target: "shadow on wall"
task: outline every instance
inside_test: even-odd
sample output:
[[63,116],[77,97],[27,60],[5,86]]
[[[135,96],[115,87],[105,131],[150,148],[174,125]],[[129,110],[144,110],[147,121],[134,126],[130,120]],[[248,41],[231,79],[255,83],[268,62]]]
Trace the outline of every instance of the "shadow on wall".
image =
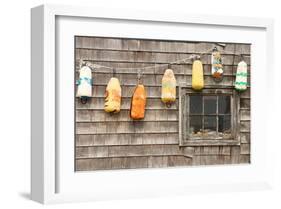
[[31,197],[30,193],[26,192],[19,192],[19,196],[25,199],[30,200],[31,198]]

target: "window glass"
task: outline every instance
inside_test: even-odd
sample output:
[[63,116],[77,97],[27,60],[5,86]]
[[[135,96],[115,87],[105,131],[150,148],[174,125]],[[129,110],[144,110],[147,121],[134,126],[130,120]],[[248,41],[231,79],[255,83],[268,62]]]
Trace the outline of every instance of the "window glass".
[[216,116],[205,116],[204,119],[204,131],[207,132],[211,132],[215,131],[216,133],[217,121]]
[[231,129],[232,121],[230,106],[231,108],[231,96],[227,95],[190,95],[189,98],[190,103],[189,106],[190,107],[189,112],[189,126],[187,132],[196,136],[204,138],[205,136],[209,138],[216,137],[220,137],[227,138],[231,137]]
[[204,112],[205,116],[207,114],[216,114],[217,110],[217,96],[204,96]]
[[189,129],[190,133],[195,134],[201,130],[202,128],[202,116],[190,116],[190,125]]
[[231,130],[231,116],[229,115],[222,115],[224,116],[219,116],[219,124],[218,131],[220,132],[224,132],[229,133],[231,132],[230,128]]
[[200,95],[193,95],[195,96],[190,96],[190,114],[202,114],[202,96]]
[[218,104],[218,113],[221,114],[230,114],[230,96],[222,95],[220,97],[219,95]]

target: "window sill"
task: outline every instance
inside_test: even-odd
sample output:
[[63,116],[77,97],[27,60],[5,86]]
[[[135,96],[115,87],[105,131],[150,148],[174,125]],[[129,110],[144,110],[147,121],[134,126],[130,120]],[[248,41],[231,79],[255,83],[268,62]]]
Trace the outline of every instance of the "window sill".
[[231,146],[240,145],[240,141],[236,139],[203,139],[189,139],[191,140],[186,140],[181,143],[180,146]]
[[226,134],[222,135],[214,134],[199,134],[201,135],[193,134],[189,134],[186,139],[187,140],[195,140],[193,141],[202,140],[233,140],[235,139],[233,133],[231,134]]

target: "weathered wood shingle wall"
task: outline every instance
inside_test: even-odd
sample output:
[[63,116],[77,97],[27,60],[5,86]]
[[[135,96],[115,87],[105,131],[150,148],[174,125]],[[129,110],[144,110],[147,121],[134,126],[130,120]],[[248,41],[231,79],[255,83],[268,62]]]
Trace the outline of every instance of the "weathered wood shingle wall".
[[[240,106],[241,124],[241,146],[179,147],[178,130],[178,100],[168,109],[161,101],[161,80],[166,67],[158,65],[188,57],[192,54],[205,52],[214,47],[216,43],[205,43],[130,39],[87,37],[76,37],[76,80],[78,76],[79,64],[80,59],[102,65],[119,68],[134,68],[148,66],[156,66],[153,68],[142,70],[143,75],[142,79],[147,92],[147,102],[145,119],[141,121],[132,121],[129,116],[129,111],[132,94],[137,81],[137,69],[116,69],[116,76],[120,81],[122,88],[122,104],[120,113],[113,115],[104,112],[104,94],[107,83],[112,76],[113,71],[105,68],[95,69],[93,73],[94,82],[93,91],[93,97],[90,103],[83,106],[76,97],[76,154],[76,171],[107,169],[162,167],[174,166],[240,163],[249,163],[250,159],[250,87],[246,92],[241,94]],[[232,87],[235,80],[236,65],[241,60],[233,54],[243,54],[245,59],[249,66],[248,71],[250,75],[250,45],[244,44],[226,44],[226,48],[216,47],[222,51],[224,67],[224,80],[218,84],[222,87]],[[171,65],[178,83],[183,82],[191,86],[191,61],[183,64],[175,64]],[[202,55],[201,59],[204,65],[205,85],[210,86],[215,84],[211,76],[210,54]]]

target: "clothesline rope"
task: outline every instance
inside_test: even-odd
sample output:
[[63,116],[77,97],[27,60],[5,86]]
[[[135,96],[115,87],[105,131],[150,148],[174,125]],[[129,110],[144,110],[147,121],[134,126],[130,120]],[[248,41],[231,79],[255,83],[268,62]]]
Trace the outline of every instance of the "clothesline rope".
[[[80,59],[80,68],[83,66],[87,66],[93,69],[102,68],[110,69],[114,71],[116,71],[116,69],[122,70],[131,69],[147,69],[165,66],[169,67],[170,65],[174,64],[178,64],[187,63],[187,61],[197,59],[195,58],[199,58],[203,55],[207,55],[212,52],[214,48],[210,48],[205,52],[193,54],[188,57],[163,64],[155,64],[151,66],[141,67],[113,67],[97,64],[95,64],[90,61],[85,61],[82,59]],[[243,58],[243,54],[231,54],[234,56],[240,56],[242,60]],[[229,54],[234,53],[232,52],[231,52],[223,50],[223,52]]]

